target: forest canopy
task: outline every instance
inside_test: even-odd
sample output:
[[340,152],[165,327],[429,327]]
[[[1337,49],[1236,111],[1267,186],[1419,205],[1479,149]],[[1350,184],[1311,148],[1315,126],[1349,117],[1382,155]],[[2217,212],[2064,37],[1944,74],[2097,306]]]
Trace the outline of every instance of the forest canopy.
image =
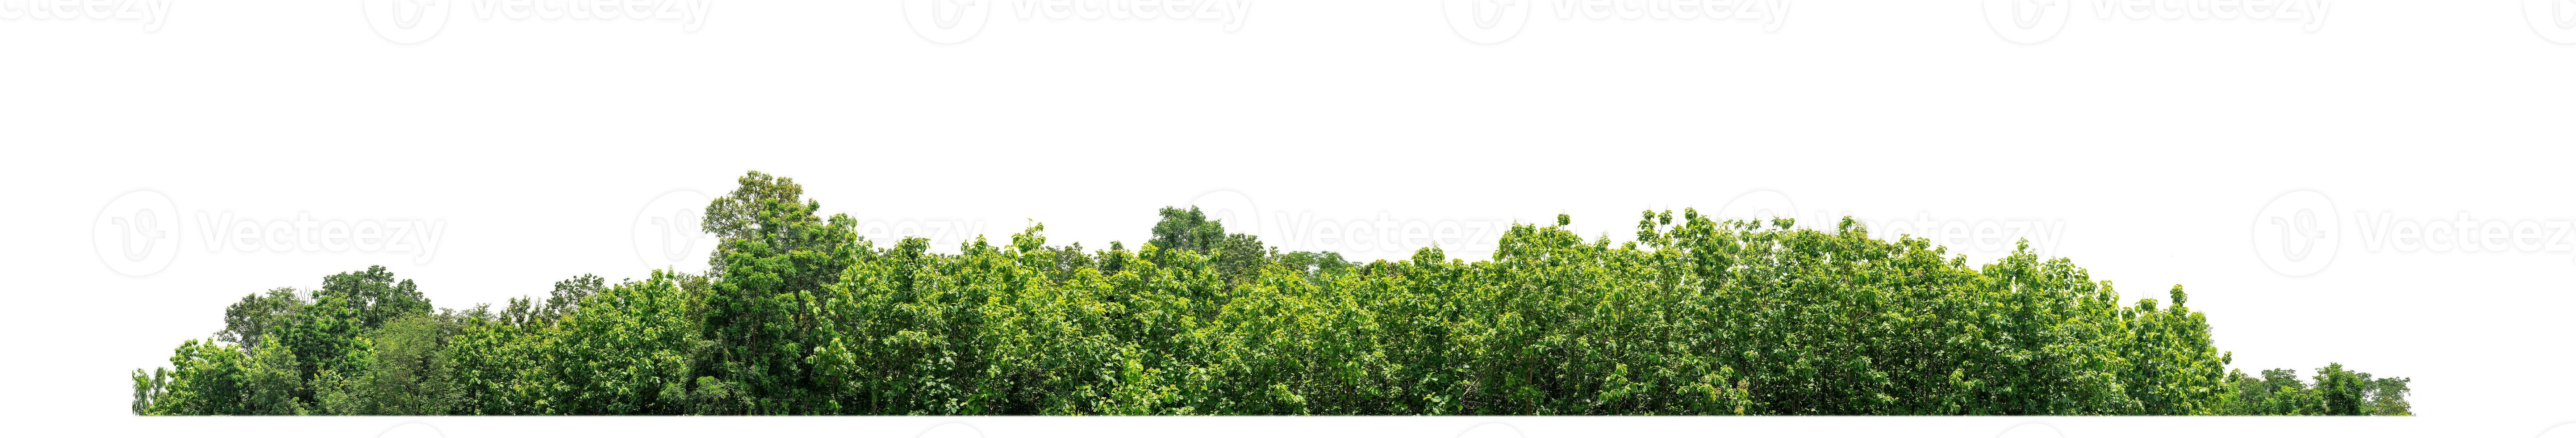
[[318,288],[253,292],[224,309],[222,331],[179,344],[166,368],[133,371],[133,412],[142,415],[2271,415],[2409,415],[2407,377],[2378,377],[2329,363],[2304,380],[2292,369],[2234,370],[2181,286],[2132,304],[2065,258],[2042,260],[2026,248],[1983,266],[1916,238],[1880,239],[1849,219],[1822,230],[1788,221],[1723,221],[1691,210],[1642,212],[1633,242],[1577,236],[1567,219],[1511,227],[1488,259],[1467,262],[1426,247],[1408,259],[1353,263],[1334,253],[1278,251],[1189,207],[1167,207],[1137,248],[1051,246],[1035,224],[997,244],[978,238],[945,255],[918,237],[880,244],[859,237],[849,215],[828,215],[790,179],[752,171],[706,209],[704,230],[722,239],[705,273],[654,271],[638,280],[579,275],[556,283],[547,294],[461,308],[434,308],[418,286],[380,266],[325,276]]

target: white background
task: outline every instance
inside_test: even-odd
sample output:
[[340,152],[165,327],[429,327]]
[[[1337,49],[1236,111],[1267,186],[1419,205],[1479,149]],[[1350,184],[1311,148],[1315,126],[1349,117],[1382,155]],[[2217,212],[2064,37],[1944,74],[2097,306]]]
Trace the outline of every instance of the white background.
[[[18,232],[2,263],[12,280],[7,408],[21,432],[371,437],[399,423],[425,422],[451,438],[581,433],[665,435],[807,431],[833,436],[913,436],[941,422],[966,422],[986,436],[1185,434],[1449,437],[1497,420],[1527,436],[1804,434],[1990,437],[2035,421],[2074,437],[2230,433],[2529,437],[2576,418],[2572,344],[2569,235],[2536,249],[2460,251],[2385,245],[2362,219],[2568,222],[2576,51],[2527,21],[2523,1],[2336,1],[2314,32],[2297,20],[2097,17],[2093,1],[2058,0],[2072,12],[2062,31],[2034,45],[2007,41],[1976,1],[1796,1],[1773,32],[1761,20],[1560,18],[1540,0],[1520,33],[1493,45],[1469,41],[1432,1],[1256,0],[1233,31],[1220,20],[1019,17],[1002,1],[982,31],[957,44],[933,44],[904,19],[905,2],[717,1],[694,32],[682,20],[479,18],[465,4],[428,40],[400,45],[375,32],[357,2],[208,2],[177,0],[163,20],[0,18],[0,172],[10,195],[0,228]],[[654,266],[702,264],[703,247],[677,263],[654,262],[638,230],[656,199],[722,194],[747,169],[794,177],[827,210],[883,226],[938,225],[1000,242],[1035,219],[1054,243],[1142,242],[1158,207],[1212,199],[1255,218],[1228,222],[1287,250],[1337,250],[1361,259],[1406,257],[1429,241],[1389,246],[1319,238],[1309,231],[1359,221],[1433,226],[1546,221],[1564,212],[1582,232],[1626,239],[1640,210],[1788,205],[1809,225],[1828,217],[2049,226],[2032,244],[2075,261],[2134,301],[2183,283],[2241,369],[2313,369],[2333,360],[2370,373],[2414,377],[2416,418],[1143,419],[142,419],[127,413],[130,369],[161,366],[180,340],[211,335],[226,303],[275,286],[315,287],[323,275],[384,264],[446,308],[546,292],[552,281],[585,273],[632,279]],[[433,245],[398,251],[239,248],[208,238],[232,220],[427,221],[443,230]],[[2265,264],[2269,202],[2302,190],[2324,195],[2333,251],[2314,274],[2290,276]],[[161,263],[126,276],[102,225],[138,189],[168,198]],[[1439,241],[1452,259],[1488,256],[1492,232]],[[1944,243],[1987,263],[2010,248],[1952,232]]]

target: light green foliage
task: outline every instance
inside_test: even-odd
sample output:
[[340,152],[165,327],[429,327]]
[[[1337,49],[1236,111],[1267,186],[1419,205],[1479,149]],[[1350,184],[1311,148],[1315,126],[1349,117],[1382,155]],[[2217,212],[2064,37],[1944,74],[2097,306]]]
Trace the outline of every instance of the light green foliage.
[[257,347],[244,347],[249,352],[243,374],[245,414],[268,415],[295,415],[307,412],[296,396],[306,391],[300,372],[301,368],[290,347],[276,340],[275,335],[261,335],[262,340]]
[[[183,343],[171,358],[171,368],[154,372],[147,385],[143,384],[142,372],[137,371],[139,397],[135,404],[138,412],[147,415],[236,415],[248,413],[248,399],[242,367],[244,359],[239,349],[212,341],[189,340]],[[152,387],[147,392],[141,386]]]
[[687,297],[671,275],[658,271],[645,281],[620,284],[580,300],[584,304],[563,319],[551,333],[554,341],[539,367],[548,408],[555,413],[612,414],[685,414],[686,387],[692,378],[690,358],[699,342],[696,322],[687,315]]
[[2367,415],[2396,416],[2404,416],[2411,415],[2411,405],[2405,398],[2411,394],[2411,390],[2408,386],[2412,378],[2392,377],[2372,380],[2369,387]]
[[916,237],[883,246],[857,237],[848,215],[825,216],[792,180],[754,172],[707,208],[706,230],[724,239],[706,276],[655,271],[647,279],[612,282],[586,275],[556,283],[549,295],[509,300],[505,307],[432,312],[416,287],[379,268],[330,276],[308,301],[283,288],[228,307],[221,341],[185,342],[166,369],[132,373],[137,414],[394,414],[1361,415],[2409,415],[2407,378],[2376,378],[2331,363],[2307,383],[2285,368],[2246,376],[2212,343],[2210,323],[2178,285],[2159,297],[2122,303],[2112,287],[2065,259],[2043,259],[2027,249],[1978,267],[1919,238],[1882,239],[1849,220],[1821,230],[1786,221],[1722,221],[1687,210],[1642,213],[1632,242],[1576,235],[1567,219],[1512,227],[1490,256],[1467,262],[1430,247],[1406,259],[1354,264],[1333,253],[1279,252],[1192,209],[1164,208],[1146,244],[1088,252],[1080,245],[1050,246],[1037,224],[998,244],[979,238],[943,254]]

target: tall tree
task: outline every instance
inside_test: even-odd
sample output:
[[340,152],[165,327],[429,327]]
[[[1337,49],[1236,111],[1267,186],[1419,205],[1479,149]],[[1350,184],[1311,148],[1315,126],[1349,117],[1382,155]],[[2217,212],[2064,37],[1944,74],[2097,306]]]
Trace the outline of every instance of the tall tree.
[[291,286],[269,290],[264,294],[249,294],[240,301],[227,307],[224,314],[225,329],[216,333],[216,340],[236,343],[248,348],[260,347],[264,339],[271,331],[289,325],[295,316],[307,304]]
[[383,266],[371,266],[367,270],[341,273],[325,277],[322,287],[314,292],[315,299],[338,298],[340,302],[356,310],[359,326],[370,330],[395,320],[429,314],[433,308],[411,280],[399,279]]
[[1186,209],[1165,207],[1157,212],[1161,219],[1154,225],[1149,243],[1160,249],[1196,252],[1213,258],[1215,267],[1228,285],[1236,285],[1252,278],[1260,268],[1274,260],[1275,250],[1263,244],[1259,238],[1248,234],[1228,233],[1221,221],[1209,219],[1197,206]]
[[732,384],[752,403],[743,410],[756,413],[809,413],[821,410],[821,397],[806,384],[813,378],[803,359],[810,349],[829,339],[817,339],[818,322],[808,312],[817,295],[865,255],[867,243],[857,238],[854,219],[837,213],[826,220],[817,216],[819,202],[793,198],[803,190],[790,180],[753,172],[740,180],[742,186],[710,205],[705,229],[726,239],[720,246],[720,270],[708,297],[702,325],[706,338],[720,345],[695,368],[715,385]]
[[802,187],[791,178],[779,177],[751,170],[737,179],[738,186],[724,196],[715,199],[705,208],[702,220],[702,231],[717,239],[718,247],[710,253],[710,272],[724,272],[730,250],[726,247],[735,241],[755,238],[763,223],[763,214],[773,210],[771,204],[795,204],[805,201]]

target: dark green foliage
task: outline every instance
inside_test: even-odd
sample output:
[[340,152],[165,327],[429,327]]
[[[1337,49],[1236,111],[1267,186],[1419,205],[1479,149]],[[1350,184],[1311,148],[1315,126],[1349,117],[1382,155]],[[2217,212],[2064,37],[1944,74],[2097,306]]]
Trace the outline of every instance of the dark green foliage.
[[[1165,249],[1196,252],[1211,257],[1220,277],[1230,286],[1238,286],[1256,276],[1261,268],[1277,260],[1275,250],[1264,245],[1257,237],[1241,233],[1228,234],[1220,221],[1211,220],[1198,208],[1194,206],[1185,210],[1172,207],[1164,207],[1158,213],[1161,218],[1152,229],[1153,237],[1149,242],[1153,246]],[[1339,255],[1331,255],[1329,262],[1316,253],[1301,254],[1302,262],[1313,263],[1327,263],[1340,262]]]
[[647,279],[612,282],[589,274],[560,282],[545,296],[434,313],[413,284],[379,268],[330,276],[308,299],[283,288],[230,305],[215,340],[185,342],[168,369],[133,372],[135,413],[154,415],[357,414],[438,415],[918,414],[1153,415],[2410,415],[2408,378],[2378,378],[2331,363],[2306,382],[2290,370],[2235,372],[2181,286],[2132,303],[2066,259],[2043,260],[2026,248],[1981,267],[1917,238],[1880,239],[1848,219],[1829,230],[1798,228],[1790,221],[1719,221],[1691,211],[1643,213],[1631,243],[1577,236],[1562,215],[1551,225],[1515,225],[1489,257],[1471,263],[1428,248],[1407,259],[1354,264],[1333,253],[1278,252],[1191,209],[1164,208],[1147,244],[1088,252],[1080,245],[1050,246],[1036,224],[998,245],[980,238],[943,255],[916,237],[882,247],[858,237],[848,216],[823,217],[792,180],[754,173],[707,209],[706,230],[724,238],[709,276],[654,271]]
[[350,370],[327,372],[316,384],[322,386],[317,397],[326,412],[343,415],[444,415],[450,413],[456,400],[456,387],[450,367],[451,359],[440,351],[446,338],[440,337],[436,321],[426,316],[413,316],[386,324],[363,339],[365,348],[357,355]]
[[238,303],[228,306],[225,312],[226,328],[216,334],[216,340],[240,344],[246,349],[259,347],[263,341],[262,335],[269,333],[274,329],[292,324],[293,318],[306,304],[295,292],[293,288],[276,288],[264,295],[258,294],[247,295]]
[[336,274],[325,277],[322,288],[313,292],[316,299],[337,299],[355,311],[358,324],[369,330],[395,320],[429,314],[432,310],[429,303],[410,280],[398,280],[382,266],[374,266],[365,271]]
[[816,412],[824,401],[814,384],[821,377],[808,368],[808,351],[828,339],[826,329],[813,315],[818,293],[841,278],[866,251],[866,243],[856,239],[855,220],[845,215],[834,215],[827,221],[815,215],[821,204],[792,197],[802,191],[789,180],[754,173],[741,179],[744,186],[709,207],[708,231],[727,238],[720,247],[722,268],[706,301],[702,324],[697,326],[715,347],[695,365],[707,375],[732,385],[729,392],[749,404],[725,409],[761,414]]

